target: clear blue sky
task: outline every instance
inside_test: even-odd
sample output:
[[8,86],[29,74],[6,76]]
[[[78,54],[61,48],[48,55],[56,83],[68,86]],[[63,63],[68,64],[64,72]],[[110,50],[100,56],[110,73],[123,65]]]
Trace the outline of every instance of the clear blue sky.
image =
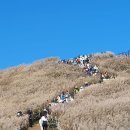
[[0,69],[18,65],[23,63],[27,64],[39,59],[46,58],[44,57],[58,56],[62,58],[69,58],[74,57],[80,54],[87,54],[95,52],[108,51],[112,51],[116,53],[129,50],[130,48],[130,0],[1,0],[0,3]]

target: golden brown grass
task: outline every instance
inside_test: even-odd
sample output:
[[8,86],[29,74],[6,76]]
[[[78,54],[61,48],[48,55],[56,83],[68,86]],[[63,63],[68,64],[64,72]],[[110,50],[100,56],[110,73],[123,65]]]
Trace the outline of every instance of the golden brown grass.
[[0,130],[8,130],[6,129],[15,130],[25,119],[24,124],[27,124],[27,115],[22,118],[20,118],[16,117],[16,112],[21,111],[25,113],[30,108],[34,110],[36,109],[40,109],[47,100],[50,100],[62,91],[64,90],[68,90],[72,88],[77,85],[81,85],[82,83],[86,81],[86,78],[82,76],[82,70],[78,67],[64,64],[60,64],[58,63],[58,59],[54,58],[38,61],[30,65],[25,66],[27,65],[20,66],[13,68],[8,69],[0,72]]
[[130,126],[130,84],[129,79],[120,77],[113,80],[113,79],[102,84],[99,84],[93,85],[89,88],[83,92],[78,95],[77,95],[76,99],[70,106],[66,107],[66,109],[65,114],[61,117],[60,118],[61,126],[66,130],[70,129],[75,130],[79,129],[80,130],[129,130]]
[[104,54],[97,55],[93,57],[92,56],[91,62],[95,64],[100,67],[101,70],[104,71],[110,72],[117,73],[121,71],[125,71],[129,69],[130,69],[130,57],[123,56],[119,57],[120,56],[115,56],[109,53],[107,54],[108,53]]
[[[54,58],[38,61],[30,65],[23,65],[5,70],[0,71],[0,130],[17,130],[20,124],[26,126],[27,122],[27,114],[20,118],[16,117],[16,112],[22,110],[25,114],[28,109],[40,109],[47,100],[50,100],[62,91],[71,89],[75,86],[80,86],[86,81],[93,83],[99,82],[99,79],[94,77],[84,77],[80,68],[76,66],[61,64],[58,63],[58,59]],[[87,89],[83,92],[77,95],[75,101],[68,105],[62,106],[64,105],[59,106],[62,112],[62,114],[59,118],[61,126],[66,130],[129,130],[130,126],[130,84],[129,80],[130,72],[130,57],[116,57],[109,53],[107,54],[99,54],[92,57],[91,61],[99,66],[103,72],[107,71],[109,74],[118,76],[114,79],[108,80],[101,84],[92,85]]]
[[117,74],[117,78],[108,80],[100,84],[100,83],[91,86],[87,88],[84,92],[80,93],[76,96],[76,98],[71,104],[64,107],[64,111],[65,111],[59,119],[60,121],[61,127],[65,130],[130,130],[130,77],[130,72],[129,74],[130,66],[130,57],[109,57],[111,56],[105,54],[105,56],[101,55],[96,56],[92,58],[92,62],[97,64],[97,65],[101,67],[102,71],[106,71],[112,73],[110,72]]

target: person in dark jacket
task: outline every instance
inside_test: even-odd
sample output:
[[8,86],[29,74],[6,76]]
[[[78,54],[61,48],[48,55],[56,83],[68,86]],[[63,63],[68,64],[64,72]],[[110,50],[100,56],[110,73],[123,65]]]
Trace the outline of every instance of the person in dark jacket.
[[33,125],[33,114],[32,110],[29,110],[28,113],[29,118],[28,116],[29,119],[29,127],[32,127]]

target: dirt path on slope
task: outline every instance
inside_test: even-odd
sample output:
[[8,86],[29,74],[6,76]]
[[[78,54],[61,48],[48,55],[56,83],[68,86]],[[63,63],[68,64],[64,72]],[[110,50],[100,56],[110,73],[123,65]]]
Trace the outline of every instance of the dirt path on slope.
[[40,128],[39,124],[34,125],[32,128],[27,129],[30,130],[40,130]]
[[[28,128],[28,130],[41,130],[39,124],[34,125],[32,128]],[[57,130],[54,128],[48,128],[48,130]]]

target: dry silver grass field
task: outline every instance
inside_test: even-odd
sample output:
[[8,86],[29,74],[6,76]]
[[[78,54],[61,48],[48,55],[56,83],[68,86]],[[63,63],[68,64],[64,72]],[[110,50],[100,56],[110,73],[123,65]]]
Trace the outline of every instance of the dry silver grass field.
[[[0,71],[0,130],[17,130],[20,124],[25,125],[27,124],[27,117],[26,115],[21,118],[16,118],[16,112],[20,110],[26,113],[29,108],[36,109],[40,109],[47,100],[50,100],[62,91],[71,89],[75,86],[80,86],[86,81],[98,82],[98,79],[92,78],[88,78],[83,76],[82,71],[79,67],[68,65],[63,64],[59,64],[57,59],[52,58],[45,60],[36,62],[31,65],[24,65],[2,71]],[[130,78],[129,80],[130,73],[130,57],[117,57],[107,54],[103,55],[99,54],[94,56],[90,61],[96,64],[100,67],[102,71],[106,71],[112,75],[118,75],[115,79],[108,80],[101,84],[92,85],[87,89],[83,92],[78,94],[73,102],[65,107],[65,110],[59,118],[61,126],[64,130],[130,130]]]
[[[105,81],[104,83],[100,84],[93,85],[82,93],[78,94],[74,102],[66,108],[65,114],[60,117],[61,127],[65,130],[130,130],[130,82],[129,78],[125,77],[118,77],[118,78],[110,80],[111,81]],[[126,75],[126,76],[130,76],[130,75]]]
[[68,90],[73,87],[77,85],[78,86],[85,82],[86,78],[82,76],[82,70],[78,67],[70,66],[72,65],[60,64],[58,63],[58,59],[52,58],[48,59],[39,61],[36,62],[31,65],[25,65],[12,68],[2,71],[0,71],[0,130],[16,130],[22,122],[22,126],[27,124],[27,117],[26,115],[21,118],[16,117],[16,113],[19,111],[26,113],[27,110],[31,108],[32,110],[39,109],[40,109],[47,100],[51,101],[50,100],[62,91],[64,90]]
[[102,83],[97,84],[93,85],[84,91],[84,92],[77,94],[75,101],[65,108],[65,113],[60,117],[60,121],[61,127],[65,130],[130,130],[130,70],[130,57],[105,57],[101,56],[96,56],[92,58],[92,61],[98,65],[102,67],[102,71],[106,71],[111,72],[116,74],[118,76],[114,79],[108,80]]

